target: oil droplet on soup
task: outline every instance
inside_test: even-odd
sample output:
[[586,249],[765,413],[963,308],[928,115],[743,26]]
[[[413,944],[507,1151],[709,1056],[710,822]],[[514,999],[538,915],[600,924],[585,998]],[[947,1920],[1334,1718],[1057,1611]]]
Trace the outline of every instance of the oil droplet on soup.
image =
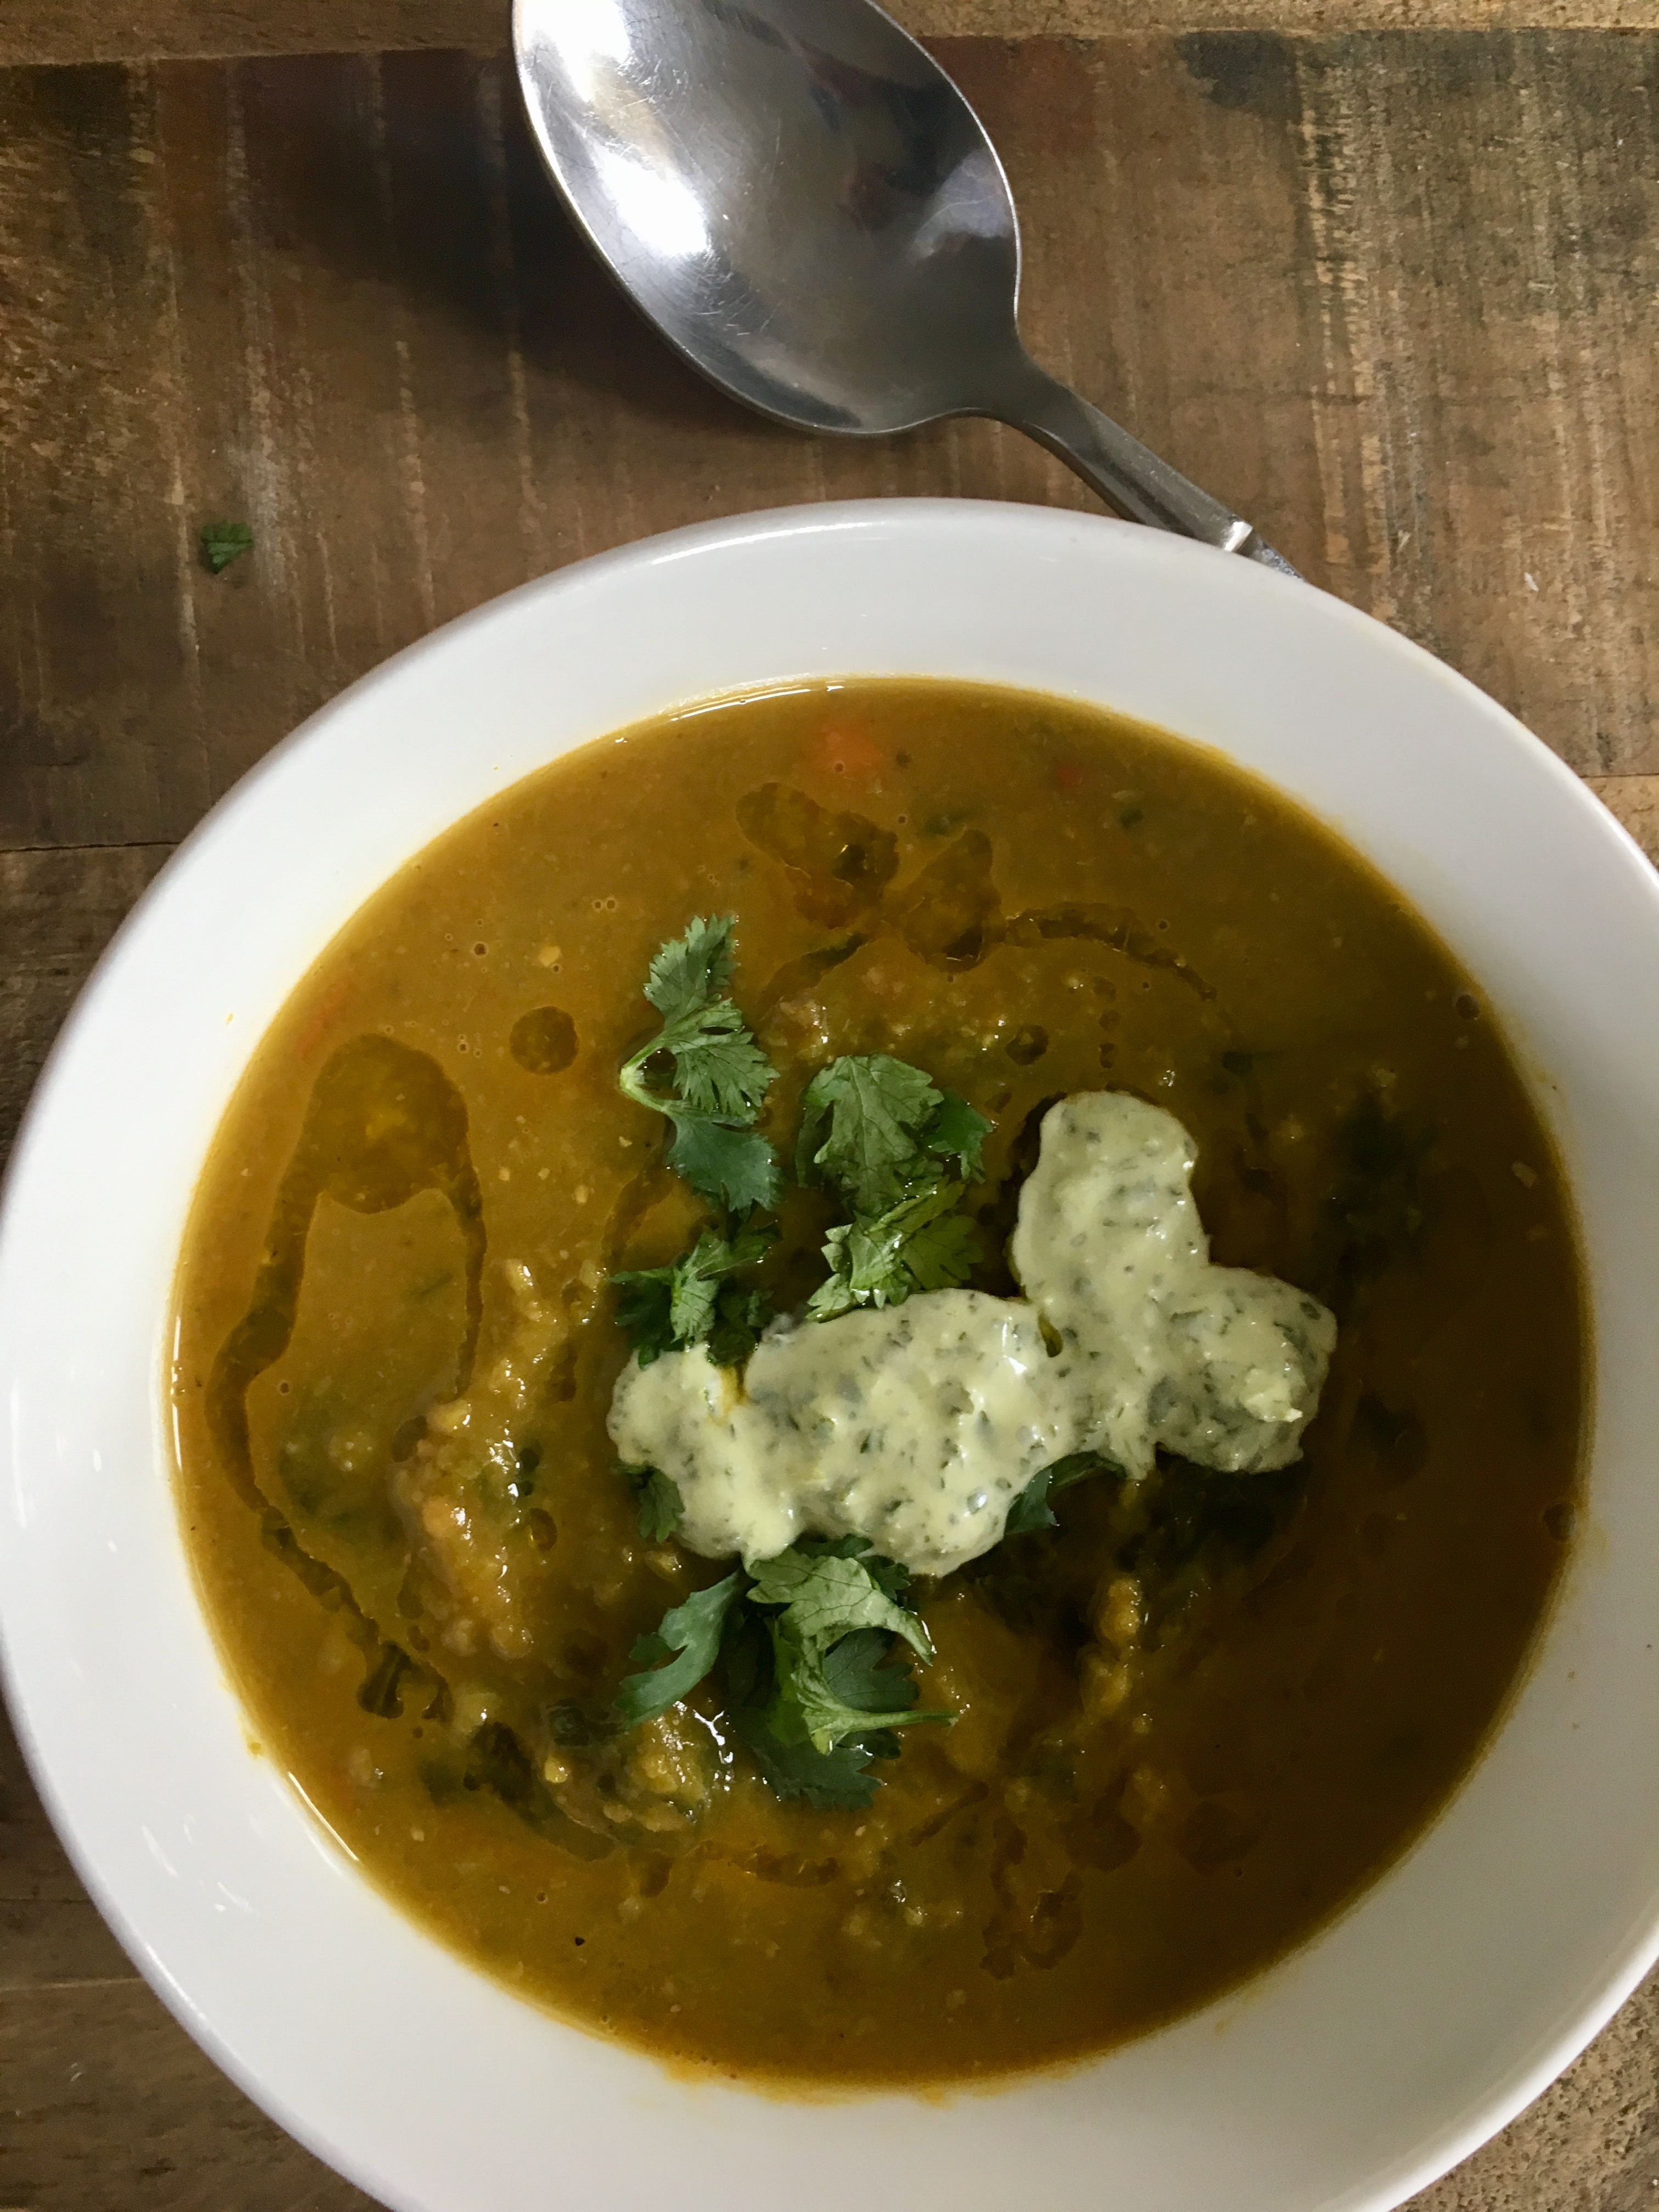
[[563,1010],[550,1006],[535,1008],[521,1015],[513,1025],[507,1040],[513,1057],[525,1070],[536,1074],[556,1074],[568,1066],[576,1055],[577,1038],[574,1021]]
[[[983,2076],[1094,2052],[1212,1996],[1303,1941],[1406,1847],[1469,1767],[1528,1653],[1574,1526],[1587,1340],[1575,1228],[1556,1157],[1485,997],[1390,888],[1313,821],[1211,753],[1050,698],[947,684],[852,682],[647,726],[566,757],[451,830],[377,893],[325,953],[258,1048],[205,1164],[178,1271],[179,1480],[203,1598],[258,1734],[386,1891],[475,1963],[569,2018],[674,2059],[778,2078],[883,2083]],[[1332,1309],[1339,1334],[1320,1409],[1292,1465],[1224,1474],[1160,1451],[1144,1483],[1078,1482],[1055,1519],[915,1589],[935,1652],[919,1691],[953,1726],[904,1731],[861,1809],[779,1800],[726,1724],[717,1675],[655,1721],[620,1730],[611,1707],[636,1640],[727,1567],[648,1535],[605,1426],[628,1352],[608,1278],[674,1261],[714,1218],[665,1167],[661,1119],[618,1095],[616,1070],[655,1032],[641,990],[653,953],[698,915],[737,916],[736,1000],[779,1073],[763,1125],[787,1156],[809,1076],[839,1054],[894,1054],[993,1121],[969,1206],[983,1255],[972,1290],[1016,1298],[1006,1250],[1045,1115],[1060,1098],[1111,1089],[1166,1109],[1196,1140],[1195,1197],[1218,1265],[1279,1278]],[[799,1309],[823,1277],[823,1200],[791,1189],[765,1272],[780,1310]]]

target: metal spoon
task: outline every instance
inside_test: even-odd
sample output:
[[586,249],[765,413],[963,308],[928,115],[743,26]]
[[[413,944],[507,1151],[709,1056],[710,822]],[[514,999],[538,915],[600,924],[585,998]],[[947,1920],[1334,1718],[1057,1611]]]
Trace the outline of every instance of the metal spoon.
[[514,0],[514,52],[531,121],[549,167],[592,245],[647,315],[692,364],[732,396],[787,424],[863,436],[902,431],[944,417],[975,414],[1004,421],[1039,440],[1122,514],[1295,574],[1247,523],[1036,365],[1020,344],[1016,321],[1020,256],[1017,217],[1005,173],[981,122],[958,89],[925,52],[869,0]]

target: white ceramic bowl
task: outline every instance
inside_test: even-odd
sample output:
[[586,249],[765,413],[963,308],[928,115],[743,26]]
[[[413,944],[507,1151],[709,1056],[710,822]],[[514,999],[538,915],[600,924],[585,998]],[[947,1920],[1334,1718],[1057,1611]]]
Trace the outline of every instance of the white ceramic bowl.
[[[276,751],[213,813],[152,888],[90,983],[54,1054],[15,1157],[0,1248],[0,1364],[8,1411],[0,1605],[13,1705],[36,1776],[81,1873],[138,1965],[209,2052],[284,2126],[398,2212],[516,2212],[546,2204],[678,2212],[842,2212],[848,2201],[991,2212],[1035,2202],[1046,2212],[1380,2212],[1424,2185],[1521,2108],[1609,2016],[1659,1950],[1659,1659],[1655,1656],[1659,1395],[1659,878],[1571,775],[1502,710],[1413,647],[1315,591],[1183,542],[1075,514],[953,502],[886,502],[753,516],[646,543],[526,587],[443,630],[357,685]],[[198,1166],[252,1045],[307,966],[371,890],[455,818],[564,749],[681,702],[757,683],[853,673],[927,674],[1022,684],[1097,701],[1225,750],[1334,823],[1417,903],[1476,975],[1519,1044],[1571,1170],[1592,1277],[1598,1357],[1590,1506],[1540,1655],[1492,1747],[1431,1832],[1352,1911],[1246,1990],[1096,2063],[991,2093],[810,2102],[686,2083],[530,2008],[441,1949],[372,1890],[268,1760],[254,1756],[198,1606],[174,1513],[162,1383],[170,1279]]]

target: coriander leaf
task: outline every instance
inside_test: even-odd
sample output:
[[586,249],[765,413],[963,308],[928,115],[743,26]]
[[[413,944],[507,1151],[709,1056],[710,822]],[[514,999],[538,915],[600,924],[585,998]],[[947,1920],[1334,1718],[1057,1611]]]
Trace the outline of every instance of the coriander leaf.
[[670,1321],[675,1343],[688,1344],[706,1337],[714,1324],[719,1288],[722,1279],[735,1272],[760,1264],[778,1233],[775,1226],[743,1230],[729,1242],[709,1229],[702,1231],[692,1250],[672,1269]]
[[659,1105],[674,1121],[676,1133],[666,1164],[701,1196],[736,1213],[775,1206],[779,1193],[776,1158],[769,1142],[757,1133],[736,1130],[710,1116],[675,1111]]
[[[933,1656],[932,1643],[921,1620],[890,1598],[862,1557],[849,1556],[841,1548],[805,1553],[792,1548],[752,1570],[751,1605],[781,1608],[771,1624],[775,1689],[766,1721],[772,1733],[784,1745],[804,1739],[824,1754],[852,1735],[921,1721],[951,1720],[951,1713],[914,1711],[915,1692],[899,1669],[873,1666],[869,1636],[884,1649],[897,1636],[926,1662]],[[896,1676],[904,1693],[896,1701],[871,1702]],[[860,1640],[843,1661],[836,1650],[853,1637]]]
[[1104,1453],[1085,1451],[1064,1458],[1054,1463],[1047,1472],[1050,1480],[1050,1497],[1055,1496],[1079,1481],[1100,1474],[1110,1474],[1121,1481],[1125,1480],[1124,1468]]
[[918,1692],[905,1666],[890,1662],[891,1638],[878,1628],[860,1629],[842,1638],[824,1654],[820,1670],[825,1691],[845,1708],[874,1715],[888,1711],[907,1711],[915,1705]]
[[721,1653],[726,1711],[734,1718],[747,1711],[763,1712],[772,1692],[771,1643],[763,1618],[746,1604],[736,1607],[727,1618]]
[[219,521],[203,526],[199,534],[204,565],[215,574],[221,573],[238,558],[252,550],[255,542],[252,529],[243,522]]
[[901,1563],[879,1555],[871,1554],[863,1561],[872,1579],[888,1597],[896,1602],[902,1601],[910,1580],[910,1571]]
[[772,1299],[763,1287],[745,1289],[740,1285],[729,1284],[721,1288],[716,1298],[715,1318],[707,1340],[709,1356],[717,1365],[740,1369],[745,1364],[773,1312]]
[[943,1175],[948,1162],[964,1177],[978,1172],[983,1138],[992,1125],[956,1094],[937,1089],[922,1071],[889,1055],[844,1056],[818,1072],[806,1089],[796,1156],[798,1180],[831,1186],[846,1200],[854,1218],[830,1231],[823,1249],[832,1272],[808,1304],[812,1318],[826,1320],[859,1306],[896,1304],[916,1291],[958,1285],[968,1279],[981,1255],[972,1224],[960,1215],[947,1220],[963,1194],[965,1182]]
[[823,1557],[859,1559],[884,1594],[896,1601],[902,1601],[911,1578],[909,1570],[902,1564],[874,1552],[868,1539],[855,1533],[837,1538],[808,1537],[801,1539],[791,1548],[802,1558],[811,1559]]
[[[820,1753],[807,1740],[783,1742],[769,1725],[769,1714],[775,1686],[771,1640],[758,1613],[741,1606],[730,1617],[722,1653],[728,1723],[751,1756],[763,1782],[783,1802],[803,1800],[817,1809],[862,1809],[872,1802],[877,1781],[868,1770],[872,1757],[896,1757],[898,1741],[890,1731],[872,1729],[865,1739],[847,1739],[829,1753]],[[846,1540],[862,1546],[864,1539]]]
[[943,1710],[915,1711],[915,1690],[901,1674],[909,1693],[902,1705],[879,1709],[848,1705],[837,1695],[825,1672],[828,1656],[815,1662],[792,1650],[785,1628],[781,1626],[773,1633],[778,1656],[778,1691],[769,1719],[773,1733],[784,1743],[804,1738],[821,1753],[830,1753],[844,1741],[872,1729],[885,1730],[915,1723],[954,1721],[955,1714]]
[[665,1615],[658,1630],[637,1640],[629,1656],[647,1666],[665,1659],[669,1663],[625,1677],[614,1700],[617,1719],[629,1727],[663,1711],[687,1696],[711,1669],[719,1653],[722,1632],[728,1614],[744,1586],[742,1571],[735,1571],[722,1580],[696,1593]]
[[926,1149],[942,1158],[955,1161],[963,1181],[972,1180],[980,1171],[982,1142],[994,1124],[953,1091],[944,1090],[939,1108],[921,1138]]
[[[751,1131],[775,1073],[732,1000],[723,994],[732,970],[734,918],[728,916],[694,920],[681,938],[661,945],[652,963],[644,995],[663,1017],[662,1029],[623,1064],[617,1080],[624,1095],[668,1118],[676,1128],[668,1164],[702,1196],[736,1212],[775,1202],[777,1184],[775,1157],[768,1141]],[[660,1087],[652,1067],[672,1062],[672,1088]]]
[[732,975],[735,917],[695,918],[680,939],[664,943],[652,960],[643,995],[670,1021],[722,995]]
[[726,1273],[761,1264],[780,1234],[775,1224],[745,1224],[730,1237],[720,1241],[724,1248],[720,1261],[720,1272]]
[[817,1653],[854,1630],[874,1627],[902,1638],[925,1662],[933,1657],[932,1643],[920,1619],[890,1599],[862,1559],[842,1556],[836,1553],[805,1556],[793,1547],[753,1568],[750,1597],[754,1604],[786,1608],[789,1632],[804,1650]]
[[668,1267],[620,1272],[611,1279],[618,1290],[617,1319],[629,1334],[641,1368],[667,1351],[708,1339],[712,1354],[720,1364],[741,1364],[771,1310],[764,1292],[722,1283],[732,1273],[760,1264],[779,1233],[775,1224],[744,1227],[729,1239],[709,1229],[702,1232],[691,1251]]
[[974,1224],[960,1213],[951,1212],[926,1222],[906,1237],[899,1249],[902,1262],[914,1281],[914,1286],[922,1291],[959,1286],[966,1282],[981,1253]]
[[672,1323],[672,1285],[676,1269],[672,1266],[643,1270],[622,1271],[611,1278],[618,1293],[615,1318],[627,1334],[641,1367],[651,1365],[658,1357],[674,1347],[676,1340]]
[[1075,1482],[1102,1474],[1111,1474],[1122,1480],[1123,1471],[1116,1463],[1099,1453],[1085,1452],[1066,1456],[1038,1473],[1018,1494],[1010,1510],[1005,1527],[1004,1537],[1038,1532],[1056,1525],[1051,1501]]
[[845,1740],[829,1753],[819,1753],[808,1740],[786,1745],[773,1734],[762,1716],[750,1711],[732,1716],[732,1727],[755,1761],[763,1781],[780,1801],[804,1800],[817,1811],[866,1809],[872,1801],[877,1783],[868,1769],[872,1750],[855,1739]]
[[964,1186],[939,1181],[913,1193],[884,1215],[830,1230],[823,1248],[833,1273],[809,1300],[808,1313],[822,1320],[863,1304],[881,1307],[901,1303],[917,1290],[956,1286],[967,1280],[981,1250],[972,1223],[952,1212]]
[[823,1180],[817,1170],[817,1156],[827,1138],[830,1127],[830,1107],[817,1096],[817,1078],[812,1079],[801,1099],[801,1120],[794,1153],[793,1166],[795,1180],[804,1188],[819,1188]]
[[929,1172],[918,1137],[942,1103],[942,1096],[921,1070],[890,1056],[878,1054],[840,1058],[815,1074],[803,1098],[803,1130],[797,1153],[797,1177],[805,1183],[826,1183],[839,1191],[856,1214],[878,1214],[895,1206],[918,1170]]
[[684,1515],[684,1504],[680,1492],[672,1480],[654,1468],[642,1467],[624,1469],[634,1487],[639,1505],[639,1523],[641,1534],[648,1541],[664,1542],[672,1536]]
[[852,1232],[846,1227],[831,1231],[823,1248],[823,1255],[830,1263],[832,1273],[811,1295],[806,1308],[808,1317],[817,1321],[827,1321],[854,1310],[862,1302],[853,1290],[845,1245]]
[[1033,1476],[1012,1503],[1004,1528],[1004,1538],[1037,1533],[1057,1525],[1049,1504],[1050,1470],[1043,1469]]
[[681,1102],[691,1111],[747,1124],[755,1120],[776,1073],[731,1001],[724,1001],[665,1028],[657,1047],[674,1056]]

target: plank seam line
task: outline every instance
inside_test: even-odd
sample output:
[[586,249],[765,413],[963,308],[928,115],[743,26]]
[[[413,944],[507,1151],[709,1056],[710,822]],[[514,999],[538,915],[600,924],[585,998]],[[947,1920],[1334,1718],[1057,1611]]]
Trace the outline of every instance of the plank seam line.
[[144,1978],[135,1971],[122,1977],[74,1978],[35,1982],[0,1982],[0,1997],[25,1996],[143,1986]]
[[64,844],[45,842],[33,844],[0,845],[0,859],[41,854],[74,854],[96,853],[173,851],[182,840],[114,840],[114,841]]

